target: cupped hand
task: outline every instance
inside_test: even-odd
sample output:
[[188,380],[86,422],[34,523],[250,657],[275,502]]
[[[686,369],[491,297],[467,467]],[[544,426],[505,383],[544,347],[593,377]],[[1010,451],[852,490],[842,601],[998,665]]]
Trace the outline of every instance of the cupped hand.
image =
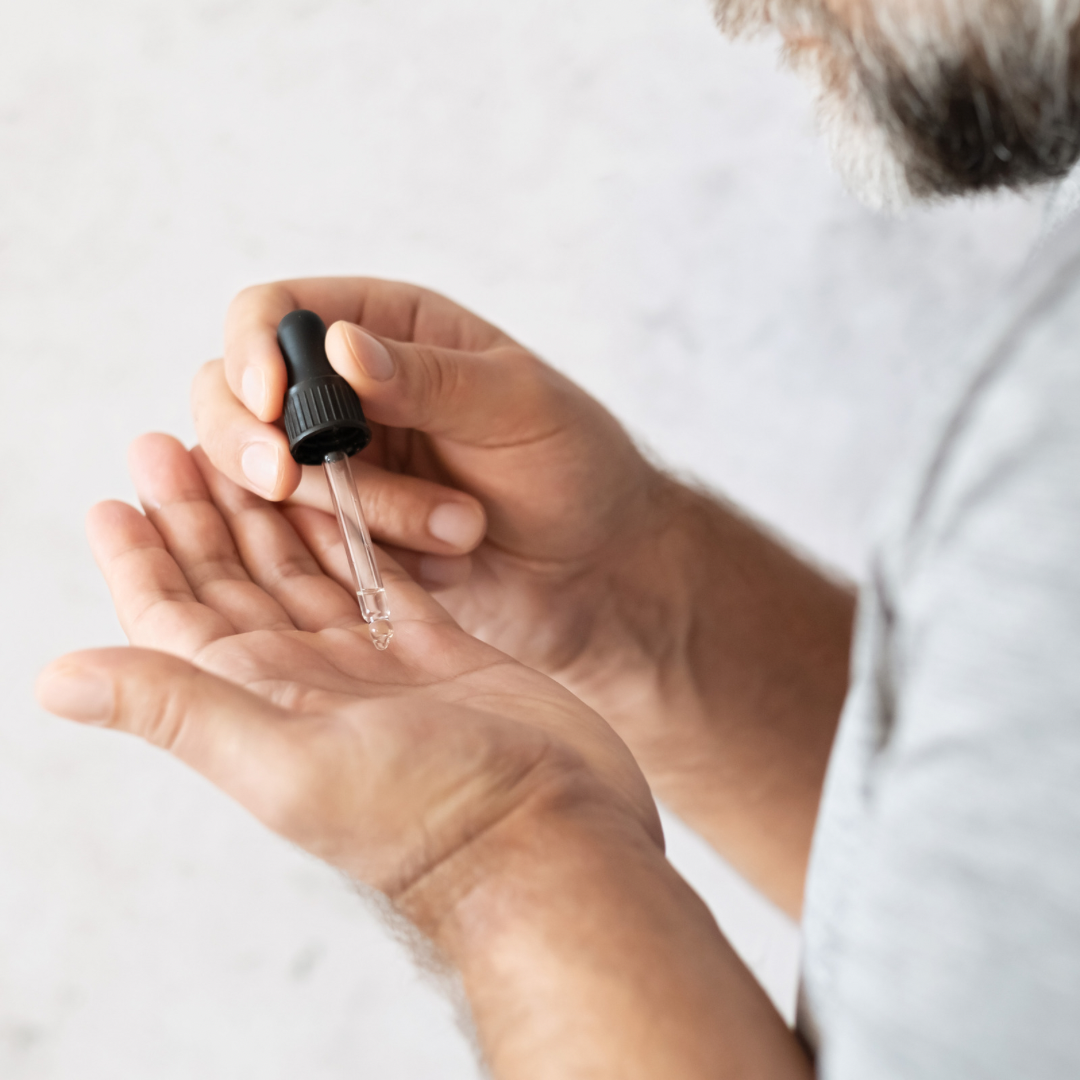
[[629,561],[660,517],[668,482],[647,463],[615,419],[586,393],[490,324],[441,296],[411,285],[361,278],[328,278],[285,282],[248,289],[235,298],[227,318],[225,359],[207,365],[196,379],[193,400],[197,431],[211,461],[237,483],[273,499],[329,510],[323,476],[293,463],[279,421],[286,384],[284,366],[276,342],[276,325],[285,314],[300,307],[315,310],[330,325],[326,348],[333,367],[357,390],[374,430],[374,442],[354,460],[356,478],[373,534],[418,581],[439,592],[443,603],[466,630],[541,671],[561,674],[573,665],[588,668],[590,653],[601,663],[612,572]]
[[493,833],[540,814],[610,814],[662,843],[656,811],[647,787],[630,753],[603,721],[561,686],[465,633],[438,604],[388,558],[382,564],[397,633],[387,653],[375,651],[348,583],[348,569],[334,519],[317,509],[274,505],[242,489],[216,470],[198,448],[190,453],[168,436],[150,435],[132,445],[131,470],[146,516],[122,502],[95,506],[87,523],[91,544],[133,648],[71,653],[46,669],[39,682],[39,697],[52,712],[137,734],[189,763],[280,834],[395,899],[414,895]]

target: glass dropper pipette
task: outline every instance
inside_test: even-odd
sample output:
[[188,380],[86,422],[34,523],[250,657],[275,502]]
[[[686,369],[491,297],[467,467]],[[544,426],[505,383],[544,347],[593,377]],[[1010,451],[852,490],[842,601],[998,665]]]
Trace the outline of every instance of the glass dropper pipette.
[[342,451],[332,451],[325,456],[323,465],[348,559],[362,616],[367,624],[375,647],[381,651],[387,648],[393,635],[387,598],[347,456]]
[[326,326],[317,314],[302,309],[286,315],[278,325],[277,337],[289,376],[283,416],[291,454],[300,465],[323,465],[347,556],[362,617],[367,624],[376,649],[386,650],[393,634],[386,595],[349,462],[350,456],[367,446],[372,437],[359,400],[349,383],[334,371],[325,353]]

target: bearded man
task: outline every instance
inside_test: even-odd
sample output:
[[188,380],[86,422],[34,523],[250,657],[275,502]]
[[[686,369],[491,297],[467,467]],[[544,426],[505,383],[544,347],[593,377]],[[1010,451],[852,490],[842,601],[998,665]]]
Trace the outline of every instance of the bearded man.
[[[598,403],[491,325],[432,292],[372,279],[309,279],[247,289],[229,309],[225,357],[200,371],[193,396],[202,449],[147,435],[134,446],[131,469],[146,512],[108,502],[91,512],[90,539],[134,648],[72,653],[44,672],[38,693],[54,712],[141,735],[195,767],[279,832],[378,893],[424,954],[462,988],[485,1062],[497,1078],[899,1078],[1080,1076],[1080,248],[1079,187],[1068,175],[1080,152],[1080,1],[1058,0],[733,0],[718,9],[729,33],[777,32],[789,60],[817,82],[824,128],[850,185],[881,206],[1061,180],[1046,233],[1022,280],[994,302],[978,354],[892,499],[858,601],[729,506],[658,471]],[[353,467],[384,562],[397,633],[388,653],[370,647],[320,475],[295,464],[279,426],[286,378],[274,328],[295,308],[314,308],[329,324],[326,353],[363,400],[376,436]],[[777,903],[804,921],[804,978],[797,1031],[786,1026],[696,896],[665,861],[653,790]]]

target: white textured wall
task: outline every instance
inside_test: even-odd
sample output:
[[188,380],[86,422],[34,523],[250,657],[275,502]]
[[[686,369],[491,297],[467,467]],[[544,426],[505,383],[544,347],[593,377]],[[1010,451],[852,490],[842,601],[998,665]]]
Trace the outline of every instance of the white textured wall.
[[[179,0],[37,0],[0,9],[0,383],[2,634],[0,740],[0,1074],[9,1080],[461,1078],[478,1075],[445,1005],[336,876],[269,836],[198,778],[137,743],[46,718],[30,700],[34,671],[61,650],[121,640],[106,594],[83,544],[82,514],[98,498],[129,494],[123,454],[131,436],[154,427],[190,437],[186,392],[194,366],[218,350],[220,321],[230,294],[251,281],[306,274],[359,272],[409,278],[440,288],[506,327],[601,396],[663,457],[725,489],[824,558],[857,572],[869,506],[912,436],[986,289],[1022,260],[1039,208],[1016,200],[880,220],[842,194],[815,140],[805,97],[764,46],[726,46],[712,30],[703,0]],[[672,852],[781,1002],[791,1001],[795,933],[673,823]]]

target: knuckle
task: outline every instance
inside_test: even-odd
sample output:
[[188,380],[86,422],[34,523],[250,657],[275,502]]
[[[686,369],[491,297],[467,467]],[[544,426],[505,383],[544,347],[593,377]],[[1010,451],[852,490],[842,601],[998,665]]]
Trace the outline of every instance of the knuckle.
[[209,385],[220,376],[222,370],[223,362],[221,358],[213,358],[202,363],[199,367],[195,376],[195,380],[197,384]]
[[135,720],[137,733],[148,742],[163,750],[174,752],[184,738],[188,729],[191,706],[190,678],[174,677],[155,680],[157,688],[150,701],[139,708]]
[[462,367],[452,355],[428,347],[417,347],[417,356],[422,374],[422,390],[420,404],[423,411],[425,424],[432,422],[443,407],[446,402],[456,400],[461,390],[463,381]]
[[523,349],[516,349],[498,350],[493,357],[508,367],[513,368],[517,377],[539,391],[550,384],[552,370],[548,364],[532,353]]
[[410,520],[420,515],[414,509],[412,500],[408,499],[400,484],[396,484],[386,476],[368,479],[361,490],[362,505],[370,526],[380,537],[393,541],[408,539]]
[[261,299],[271,297],[277,292],[282,290],[281,284],[277,282],[258,283],[244,287],[236,293],[229,305],[229,315],[238,311],[245,310],[257,305]]
[[394,499],[387,497],[386,485],[381,480],[368,477],[359,488],[359,493],[364,514],[369,526],[381,531],[387,530],[396,511]]
[[278,281],[251,285],[240,290],[230,301],[225,317],[226,335],[226,362],[234,362],[237,345],[242,347],[243,339],[253,323],[257,323],[266,312],[275,310],[283,306],[288,310],[294,306],[294,296],[289,282]]
[[226,313],[226,327],[231,326],[248,310],[252,307],[258,295],[266,287],[262,285],[251,285],[242,289],[235,294],[229,304]]
[[566,380],[548,364],[531,353],[522,351],[512,363],[516,364],[518,378],[525,382],[530,400],[546,411],[556,408],[564,398],[567,385]]

